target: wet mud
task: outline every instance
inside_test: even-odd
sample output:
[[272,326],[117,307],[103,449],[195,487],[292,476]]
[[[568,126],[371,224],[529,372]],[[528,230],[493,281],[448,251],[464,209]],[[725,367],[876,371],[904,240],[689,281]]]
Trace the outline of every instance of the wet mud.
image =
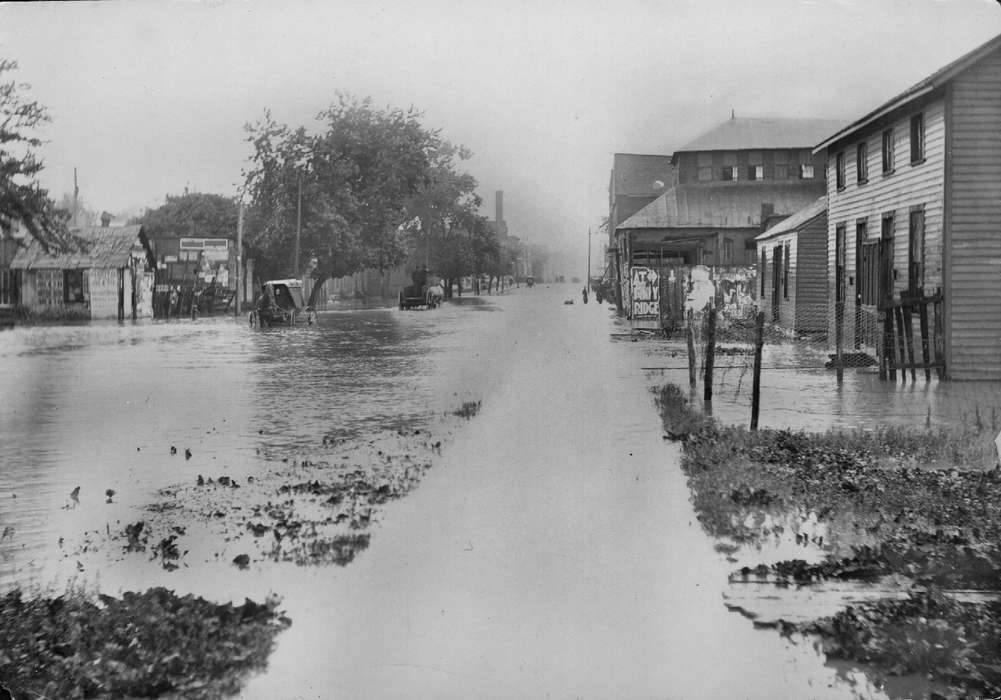
[[874,665],[874,673],[898,676],[919,673],[940,684],[923,688],[926,697],[989,697],[1001,694],[1001,677],[998,614],[1001,609],[1001,473],[984,427],[975,422],[949,429],[892,428],[819,434],[784,430],[751,431],[722,425],[699,412],[679,388],[669,384],[657,393],[667,438],[682,441],[684,469],[701,525],[718,540],[717,549],[734,565],[727,605],[763,626],[816,635],[828,657]]

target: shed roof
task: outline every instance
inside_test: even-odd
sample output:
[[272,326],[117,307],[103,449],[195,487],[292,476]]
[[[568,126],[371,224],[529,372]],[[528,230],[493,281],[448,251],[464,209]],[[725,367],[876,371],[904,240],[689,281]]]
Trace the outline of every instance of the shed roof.
[[734,117],[715,127],[676,151],[677,152],[760,149],[803,148],[812,148],[825,137],[845,124],[844,120],[805,118],[738,118]]
[[828,206],[827,196],[826,195],[819,198],[814,202],[774,225],[758,236],[755,240],[762,241],[784,233],[790,232],[796,229],[817,217],[827,212]]
[[733,228],[752,228],[761,226],[762,204],[768,203],[774,206],[773,214],[790,214],[813,202],[816,196],[816,190],[778,185],[728,183],[715,186],[700,184],[679,185],[672,188],[618,226],[616,230],[655,228],[697,228],[710,227]]
[[76,228],[70,231],[73,242],[69,250],[47,252],[38,241],[33,240],[18,251],[11,263],[12,269],[30,269],[45,268],[68,269],[103,268],[119,268],[128,266],[133,246],[138,242],[142,245],[151,264],[155,264],[155,258],[140,224],[129,226],[97,226]]
[[970,51],[923,79],[855,121],[835,132],[831,132],[823,142],[818,142],[815,152],[852,135],[876,120],[941,87],[965,70],[1001,47],[1001,35],[999,35]]

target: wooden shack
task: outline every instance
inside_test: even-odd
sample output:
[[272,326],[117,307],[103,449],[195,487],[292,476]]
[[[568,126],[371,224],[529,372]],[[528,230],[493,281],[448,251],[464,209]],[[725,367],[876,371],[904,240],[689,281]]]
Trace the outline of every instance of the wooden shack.
[[70,230],[71,246],[63,251],[46,250],[36,239],[17,251],[10,269],[20,271],[20,304],[30,312],[46,316],[97,319],[152,318],[152,305],[155,256],[140,225],[87,227]]
[[787,218],[772,226],[756,238],[760,307],[772,323],[800,335],[826,336],[827,328],[827,198],[824,196]]

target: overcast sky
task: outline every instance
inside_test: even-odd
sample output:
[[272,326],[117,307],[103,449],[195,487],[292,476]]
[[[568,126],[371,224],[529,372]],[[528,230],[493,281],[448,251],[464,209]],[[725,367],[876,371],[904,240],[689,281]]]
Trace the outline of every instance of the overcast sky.
[[594,0],[533,2],[461,0],[293,2],[0,3],[0,54],[19,61],[18,78],[32,85],[31,95],[49,108],[53,122],[44,129],[45,184],[56,198],[73,188],[73,166],[79,169],[81,195],[94,210],[141,210],[185,189],[235,195],[248,151],[242,127],[270,108],[278,120],[305,125],[341,91],[373,97],[378,106],[417,107],[426,113],[425,123],[475,152],[467,167],[479,182],[487,216],[493,216],[494,190],[505,191],[505,216],[512,234],[584,255],[589,227],[595,228],[607,211],[607,187],[613,152],[667,153],[731,116],[802,116],[853,119],[965,52],[1001,32],[1001,7],[996,0]]

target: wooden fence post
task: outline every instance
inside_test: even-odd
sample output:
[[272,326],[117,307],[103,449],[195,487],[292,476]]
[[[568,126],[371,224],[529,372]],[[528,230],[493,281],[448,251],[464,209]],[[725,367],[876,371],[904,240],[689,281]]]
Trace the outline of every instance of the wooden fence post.
[[844,301],[837,301],[835,307],[835,325],[836,347],[836,354],[835,358],[837,382],[839,386],[843,383],[844,369],[843,343],[844,327]]
[[686,334],[689,365],[689,372],[690,386],[695,387],[697,382],[696,375],[696,358],[694,340],[694,315],[692,310],[688,310],[686,317]]
[[750,429],[757,430],[760,404],[760,383],[762,359],[762,352],[764,341],[764,323],[765,315],[763,311],[759,311],[756,317],[756,331],[753,376],[752,395],[752,405]]
[[704,401],[708,403],[712,402],[712,392],[714,363],[716,332],[716,307],[711,303],[707,305],[706,314],[706,351],[704,385]]
[[922,299],[919,305],[919,316],[922,350],[922,361],[924,366],[926,382],[930,382],[931,378],[929,331],[928,306],[926,299]]

